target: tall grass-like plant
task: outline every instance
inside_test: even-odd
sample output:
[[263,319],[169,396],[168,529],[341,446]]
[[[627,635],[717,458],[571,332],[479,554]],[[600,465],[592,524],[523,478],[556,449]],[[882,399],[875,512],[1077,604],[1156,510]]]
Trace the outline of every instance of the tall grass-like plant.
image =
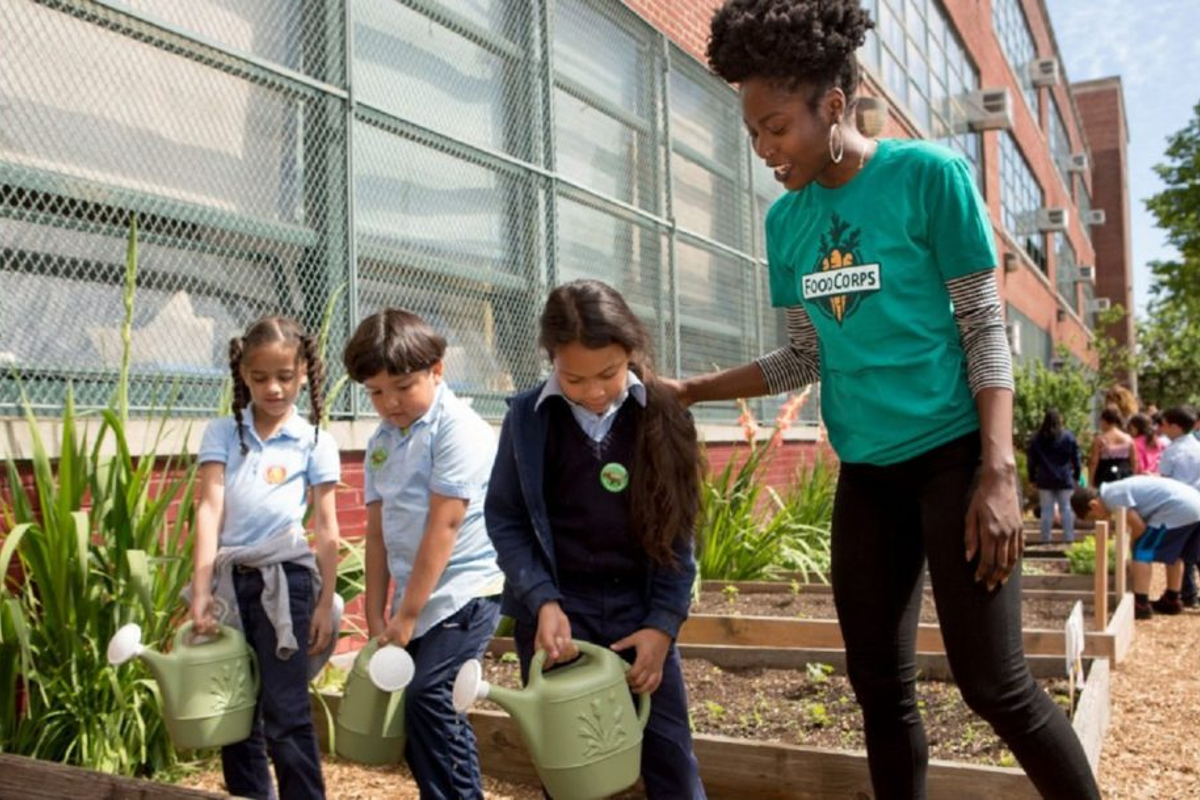
[[[135,670],[116,670],[105,661],[106,643],[122,624],[137,621],[149,646],[163,648],[173,631],[173,613],[179,609],[178,593],[190,575],[190,525],[194,511],[192,489],[195,467],[185,454],[159,464],[154,449],[135,461],[129,449],[125,425],[112,409],[102,413],[93,443],[75,413],[73,394],[69,390],[61,421],[62,443],[57,465],[52,463],[27,404],[25,413],[32,442],[33,496],[22,491],[17,467],[10,459],[5,466],[12,501],[2,507],[4,526],[10,530],[0,550],[0,574],[6,573],[13,559],[18,559],[24,580],[0,588],[0,657],[9,672],[0,674],[0,750],[122,774],[148,773],[172,764],[175,757],[162,724],[158,688]],[[153,580],[134,581],[143,564],[148,566]],[[23,689],[25,708],[10,701],[19,685]],[[165,420],[159,428],[156,446],[165,429]]]
[[785,401],[776,418],[773,433],[765,444],[757,438],[757,424],[744,401],[738,401],[743,411],[740,419],[747,443],[744,455],[734,454],[720,472],[706,479],[702,488],[701,509],[697,538],[697,554],[699,577],[706,580],[751,580],[771,577],[785,570],[793,570],[823,578],[828,562],[828,529],[805,519],[804,490],[794,485],[782,495],[766,483],[766,468],[781,445],[784,433],[797,416],[808,396],[808,390]]
[[135,459],[128,438],[130,349],[137,270],[137,221],[131,221],[126,256],[122,360],[113,407],[82,420],[76,412],[72,390],[68,387],[60,422],[61,440],[57,462],[50,457],[29,404],[23,395],[23,408],[32,446],[32,487],[25,491],[16,464],[8,458],[4,467],[10,497],[0,505],[0,519],[8,533],[0,547],[0,576],[17,563],[22,578],[0,585],[0,750],[125,774],[146,774],[170,765],[176,758],[164,728],[157,686],[134,669],[114,670],[105,660],[106,643],[121,625],[135,621],[143,628],[143,641],[151,647],[164,648],[173,632],[179,592],[191,575],[190,528],[194,515],[193,485],[196,467],[186,452],[160,459],[157,454],[167,430],[170,408],[162,412],[149,449]]

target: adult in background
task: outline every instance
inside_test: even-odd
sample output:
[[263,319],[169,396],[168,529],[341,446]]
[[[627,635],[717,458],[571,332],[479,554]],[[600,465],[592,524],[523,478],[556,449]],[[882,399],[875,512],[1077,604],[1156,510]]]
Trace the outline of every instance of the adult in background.
[[841,465],[832,529],[832,578],[850,678],[863,713],[875,797],[925,797],[928,750],[916,696],[915,639],[927,559],[948,658],[967,704],[992,723],[1043,795],[1058,798],[1100,797],[1086,757],[1066,717],[1031,677],[1022,652],[1019,570],[1022,530],[1012,438],[1012,375],[994,272],[997,261],[992,226],[966,159],[929,141],[867,140],[854,125],[859,70],[854,54],[873,24],[858,3],[847,0],[730,0],[714,15],[708,57],[714,71],[739,88],[743,116],[754,150],[788,191],[767,214],[766,234],[772,304],[786,309],[790,345],[748,364],[676,383],[681,398],[691,402],[775,394],[821,380],[823,417]]
[[1106,482],[1123,479],[1131,476],[1135,473],[1136,459],[1132,437],[1124,429],[1124,422],[1120,410],[1115,406],[1106,406],[1100,417],[1100,429],[1093,438],[1089,459],[1089,474],[1092,487],[1098,487]]
[[1040,428],[1030,440],[1026,450],[1028,479],[1039,491],[1041,522],[1041,543],[1050,543],[1056,506],[1061,516],[1064,539],[1068,543],[1074,541],[1074,517],[1070,504],[1071,493],[1078,483],[1082,469],[1080,452],[1073,433],[1064,428],[1061,416],[1056,409],[1051,408],[1046,411]]

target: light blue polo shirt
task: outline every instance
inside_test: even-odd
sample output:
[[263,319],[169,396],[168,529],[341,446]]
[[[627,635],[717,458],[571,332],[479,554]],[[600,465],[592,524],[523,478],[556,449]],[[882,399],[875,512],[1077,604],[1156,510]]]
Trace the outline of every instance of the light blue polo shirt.
[[1191,435],[1185,434],[1173,440],[1162,453],[1159,465],[1159,474],[1188,484],[1200,490],[1200,440]]
[[1139,514],[1148,527],[1162,526],[1168,530],[1190,525],[1200,522],[1200,491],[1176,480],[1157,476],[1139,475],[1102,484],[1098,491],[1105,506],[1110,510],[1120,507],[1132,508]]
[[340,463],[337,444],[327,430],[322,432],[314,445],[314,427],[294,409],[282,429],[265,442],[260,439],[253,425],[253,406],[243,412],[244,438],[249,450],[244,456],[241,452],[236,422],[231,416],[215,420],[206,427],[199,453],[199,463],[217,462],[225,465],[225,490],[223,522],[219,540],[219,546],[241,546],[255,543],[283,530],[302,525],[309,487],[339,481]]
[[443,383],[437,387],[432,407],[406,430],[384,420],[369,441],[365,460],[364,495],[366,504],[382,503],[382,529],[390,573],[395,582],[392,613],[398,608],[426,529],[430,492],[469,501],[449,562],[418,618],[413,637],[419,637],[436,624],[455,613],[475,597],[501,593],[502,577],[484,521],[484,501],[496,450],[496,437],[493,428]]

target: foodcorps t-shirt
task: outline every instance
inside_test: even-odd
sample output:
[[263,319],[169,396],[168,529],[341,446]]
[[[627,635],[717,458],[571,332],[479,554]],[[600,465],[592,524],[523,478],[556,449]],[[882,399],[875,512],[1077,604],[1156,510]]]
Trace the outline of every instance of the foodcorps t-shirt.
[[833,446],[843,461],[886,465],[906,460],[979,428],[978,417],[967,381],[967,368],[945,281],[996,267],[996,256],[989,218],[965,159],[945,148],[924,141],[881,140],[874,156],[850,182],[832,190],[815,183],[777,199],[767,217],[766,230],[772,304],[781,307],[803,304],[815,326],[820,340],[822,413]]

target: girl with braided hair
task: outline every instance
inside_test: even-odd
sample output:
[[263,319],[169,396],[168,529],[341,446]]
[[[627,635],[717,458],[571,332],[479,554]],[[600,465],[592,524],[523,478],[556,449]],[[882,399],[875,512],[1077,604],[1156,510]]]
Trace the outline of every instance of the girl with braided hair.
[[[338,532],[334,491],[340,475],[339,452],[331,436],[318,432],[325,372],[314,341],[290,318],[269,315],[229,342],[230,365],[233,381],[233,415],[209,424],[200,447],[193,583],[187,591],[194,634],[216,635],[218,611],[224,624],[240,627],[256,654],[261,683],[257,719],[248,739],[221,750],[226,789],[233,795],[254,798],[274,797],[267,758],[274,764],[280,798],[323,798],[324,792],[317,742],[309,710],[308,681],[332,651],[341,605],[335,602]],[[293,404],[307,382],[312,403],[310,421],[302,419]],[[302,521],[310,503],[317,554],[311,552]]]
[[928,141],[868,140],[853,125],[860,75],[855,53],[873,24],[856,0],[729,0],[713,16],[708,54],[713,71],[739,89],[745,123],[755,152],[788,190],[767,213],[766,236],[772,304],[786,310],[790,344],[751,363],[674,383],[684,403],[783,393],[820,380],[823,418],[841,465],[832,528],[832,581],[850,677],[863,713],[875,797],[924,797],[928,752],[916,695],[915,641],[926,561],[949,660],[966,702],[993,725],[1043,794],[1055,798],[1099,797],[1088,762],[1067,718],[1032,679],[1022,653],[1019,563],[1023,542],[1012,441],[1012,373],[994,274],[997,261],[989,216],[966,160]]

